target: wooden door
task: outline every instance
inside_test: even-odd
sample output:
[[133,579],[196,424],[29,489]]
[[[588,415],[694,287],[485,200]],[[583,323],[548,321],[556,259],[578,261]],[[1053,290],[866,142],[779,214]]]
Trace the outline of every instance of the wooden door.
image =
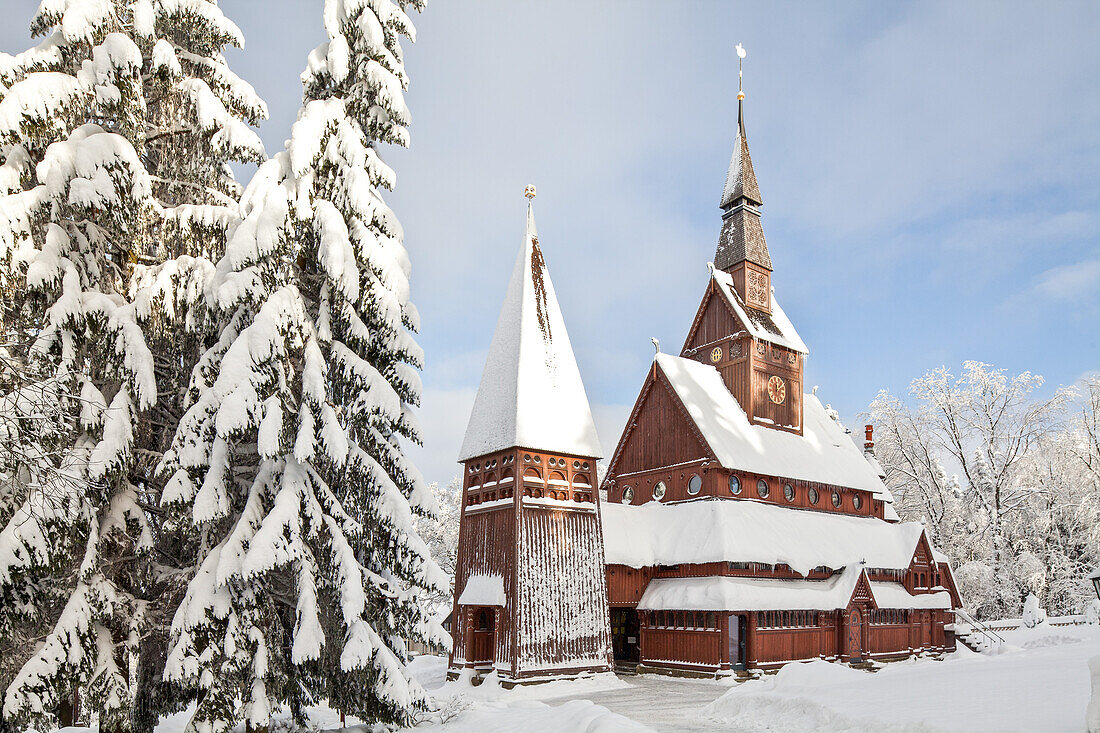
[[467,644],[466,661],[473,664],[492,663],[495,657],[495,611],[490,606],[471,609],[471,619]]
[[932,635],[931,612],[926,610],[921,612],[921,620],[922,646],[927,647],[932,647]]
[[745,670],[747,625],[745,616],[740,614],[730,614],[728,618],[728,652],[731,668]]
[[638,612],[632,608],[611,609],[611,622],[613,653],[615,661],[637,662],[639,658],[639,627]]
[[854,661],[862,658],[862,615],[858,609],[853,609],[850,613],[848,626],[847,649],[849,660]]

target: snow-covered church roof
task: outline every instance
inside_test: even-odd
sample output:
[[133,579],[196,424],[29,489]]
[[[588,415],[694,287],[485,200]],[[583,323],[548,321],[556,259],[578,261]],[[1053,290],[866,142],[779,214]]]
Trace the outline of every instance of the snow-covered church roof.
[[600,457],[601,451],[589,404],[555,293],[539,244],[532,209],[529,204],[523,245],[515,265],[491,344],[458,460],[462,461],[515,446],[581,456]]
[[804,394],[803,435],[752,424],[742,408],[725,384],[715,367],[692,360],[662,353],[656,356],[656,363],[718,460],[726,468],[773,476],[817,482],[871,491],[877,499],[892,503],[893,497],[874,470],[837,421],[831,418],[815,395]]
[[[716,576],[677,578],[657,578],[650,581],[637,606],[638,610],[694,610],[709,611],[806,609],[811,610],[832,610],[846,607],[864,570],[857,564],[825,580],[794,580]],[[870,581],[868,585],[877,607],[909,609],[921,608],[950,609],[952,605],[950,594],[946,590],[933,593],[912,594],[899,583]]]
[[747,308],[736,291],[731,274],[711,266],[711,273],[719,291],[735,314],[754,338],[785,347],[803,354],[809,354],[808,348],[795,329],[792,323],[776,300],[773,287],[771,294],[771,315],[755,309]]
[[881,519],[820,511],[796,509],[747,499],[709,499],[670,504],[651,502],[638,506],[603,502],[601,507],[606,563],[634,567],[721,562],[749,562],[773,565],[785,564],[803,576],[819,565],[835,570],[862,564],[869,568],[908,569],[925,528],[917,522],[891,523]]

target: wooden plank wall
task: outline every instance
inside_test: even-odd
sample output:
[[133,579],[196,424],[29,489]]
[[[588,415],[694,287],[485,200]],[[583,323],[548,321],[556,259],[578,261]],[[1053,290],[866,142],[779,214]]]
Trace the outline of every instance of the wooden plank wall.
[[596,512],[569,511],[524,505],[520,521],[520,604],[518,618],[519,640],[517,675],[542,670],[591,666],[595,663],[607,664],[610,653],[610,622],[601,537]]
[[[509,505],[486,511],[466,514],[462,518],[462,528],[458,553],[459,563],[456,569],[456,600],[465,587],[467,578],[472,574],[498,575],[503,578],[506,597],[510,604],[516,596],[515,581],[515,509]],[[512,617],[511,608],[506,608],[504,613],[497,614],[495,663],[511,666],[511,628],[508,620]],[[468,629],[458,625],[465,620],[466,614],[460,614],[463,609],[457,607],[455,632],[453,636],[453,658],[457,664],[465,661],[465,646]]]

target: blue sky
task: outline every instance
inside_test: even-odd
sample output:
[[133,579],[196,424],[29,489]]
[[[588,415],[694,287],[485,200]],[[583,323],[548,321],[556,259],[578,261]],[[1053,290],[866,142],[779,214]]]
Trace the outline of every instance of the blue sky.
[[[423,317],[425,448],[413,452],[429,480],[448,480],[523,228],[523,185],[535,182],[540,236],[608,456],[642,382],[656,335],[670,352],[678,350],[702,293],[720,227],[718,201],[735,134],[736,42],[746,45],[746,126],[762,195],[777,296],[811,350],[806,380],[852,424],[880,388],[903,394],[911,379],[931,368],[975,359],[1044,375],[1053,388],[1100,366],[1100,6],[1095,3],[1016,3],[450,2],[435,0],[417,20],[418,41],[406,45],[412,148],[384,152],[398,174],[398,189],[386,197],[402,220],[414,268],[414,296]],[[221,5],[246,33],[247,50],[230,52],[230,62],[266,99],[273,115],[259,130],[270,154],[281,148],[301,101],[298,76],[309,50],[321,40],[321,0],[223,0]],[[10,53],[26,47],[33,0],[8,0],[0,47]]]

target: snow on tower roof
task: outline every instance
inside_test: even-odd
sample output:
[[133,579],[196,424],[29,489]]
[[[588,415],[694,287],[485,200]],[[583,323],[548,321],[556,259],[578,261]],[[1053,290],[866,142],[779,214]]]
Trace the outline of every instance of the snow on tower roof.
[[802,435],[752,424],[713,366],[667,354],[657,354],[656,363],[723,467],[771,476],[805,480],[870,491],[879,499],[889,502],[894,501],[889,491],[838,422],[830,417],[816,396],[806,393],[803,400],[804,412]]
[[633,506],[604,502],[600,507],[607,563],[634,567],[721,562],[750,562],[774,565],[785,564],[803,576],[820,565],[835,570],[864,563],[869,568],[908,569],[925,528],[917,522],[891,523],[880,519],[820,511],[797,509],[744,499],[706,499],[673,504],[654,502]]
[[773,287],[771,295],[771,305],[772,311],[770,315],[761,311],[746,308],[735,288],[731,275],[721,269],[713,268],[711,274],[724,298],[739,319],[746,327],[754,338],[788,348],[799,353],[808,354],[808,348],[798,334],[793,325],[776,300]]
[[745,133],[743,118],[743,103],[739,101],[738,108],[737,134],[725,185],[720,203],[720,207],[724,208],[733,204],[742,198],[746,199],[758,205],[762,203],[761,196],[753,167]]
[[600,457],[601,451],[589,404],[555,293],[538,241],[532,208],[529,203],[523,245],[516,262],[494,334],[458,460],[463,461],[491,452],[516,446],[588,457]]

